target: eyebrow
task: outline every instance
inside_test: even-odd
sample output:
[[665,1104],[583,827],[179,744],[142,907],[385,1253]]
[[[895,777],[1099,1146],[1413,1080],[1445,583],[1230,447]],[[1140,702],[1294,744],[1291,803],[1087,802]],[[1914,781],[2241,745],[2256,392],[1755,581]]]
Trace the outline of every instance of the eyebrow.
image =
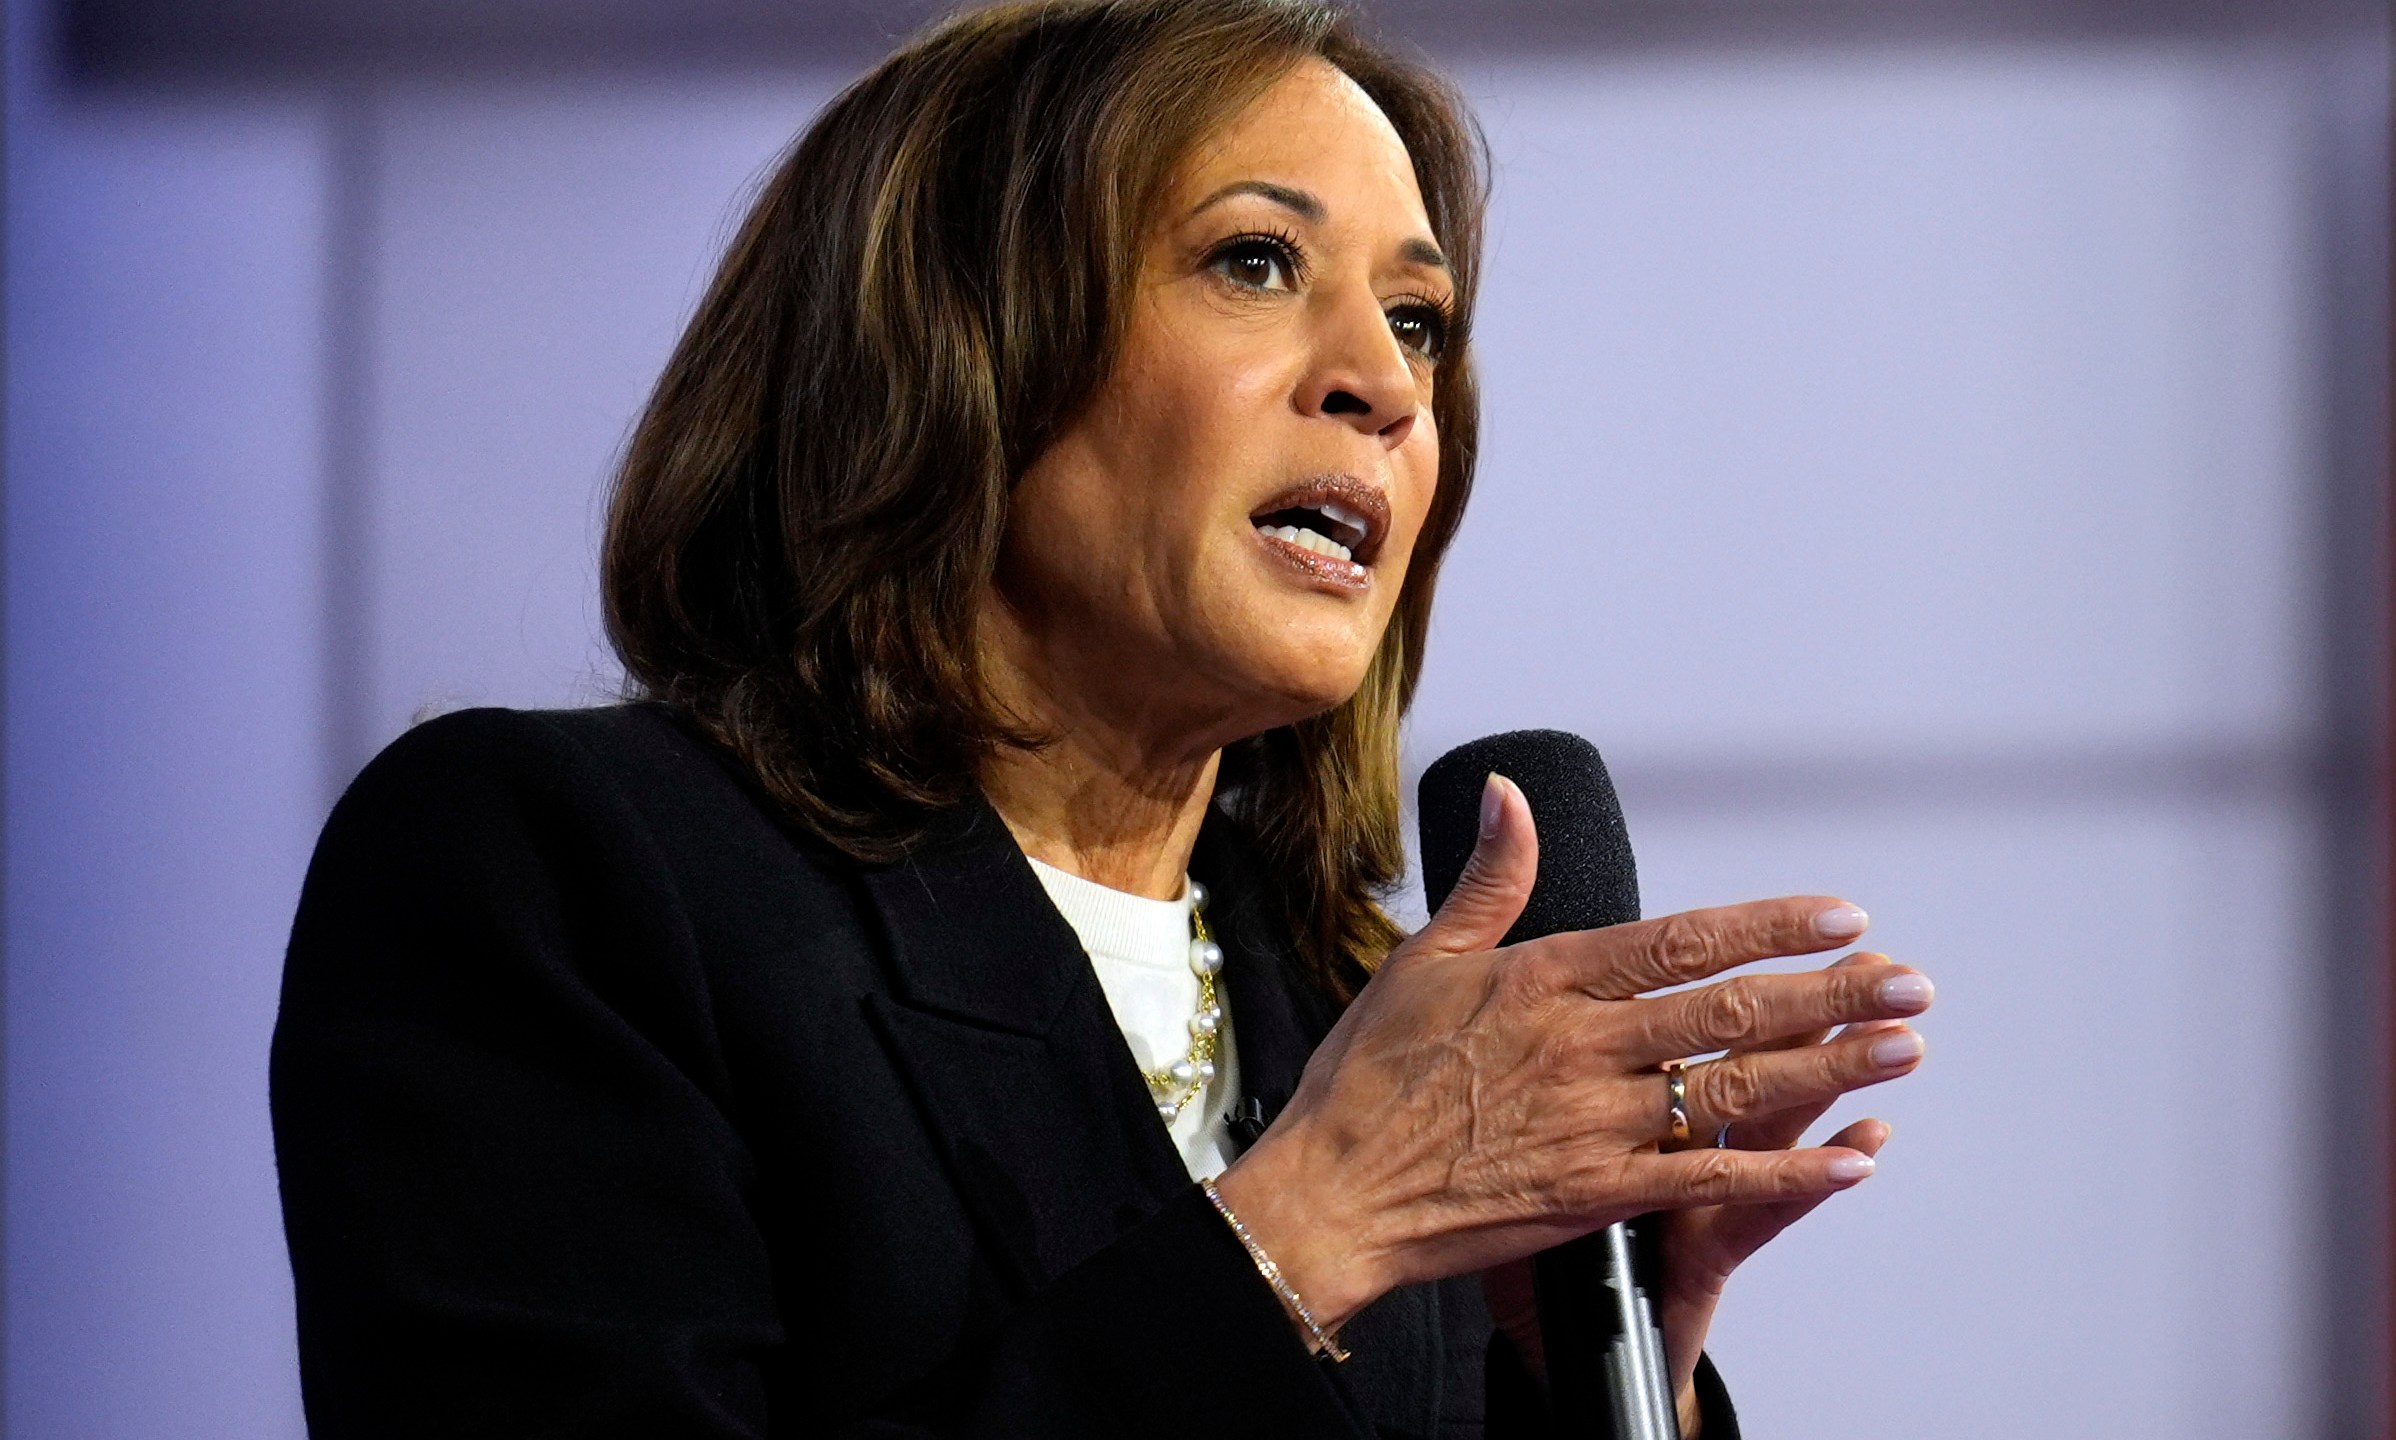
[[[1320,199],[1308,191],[1267,181],[1250,179],[1230,183],[1209,194],[1188,212],[1192,217],[1234,195],[1251,194],[1279,205],[1311,223],[1321,223],[1327,213]],[[1400,256],[1410,263],[1446,271],[1453,269],[1438,245],[1419,237],[1405,240],[1400,246]]]
[[1308,191],[1261,180],[1235,181],[1214,191],[1192,208],[1189,214],[1193,216],[1235,195],[1250,194],[1259,196],[1292,211],[1310,222],[1320,223],[1325,213],[1321,200]]

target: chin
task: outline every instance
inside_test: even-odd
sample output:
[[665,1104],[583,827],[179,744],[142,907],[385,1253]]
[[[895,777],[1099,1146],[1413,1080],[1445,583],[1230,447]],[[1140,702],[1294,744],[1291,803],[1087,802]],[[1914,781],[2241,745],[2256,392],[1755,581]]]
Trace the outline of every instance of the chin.
[[1203,629],[1202,648],[1210,660],[1199,662],[1217,696],[1238,697],[1233,709],[1245,734],[1257,734],[1321,714],[1347,702],[1363,684],[1381,644],[1388,617],[1378,607],[1348,602],[1334,606],[1315,596],[1278,594],[1262,605],[1250,598]]
[[1273,718],[1257,727],[1258,731],[1280,727],[1327,712],[1346,702],[1358,691],[1369,669],[1371,655],[1369,651],[1360,658],[1344,656],[1332,661],[1278,668],[1259,688],[1271,698],[1260,710],[1270,709]]

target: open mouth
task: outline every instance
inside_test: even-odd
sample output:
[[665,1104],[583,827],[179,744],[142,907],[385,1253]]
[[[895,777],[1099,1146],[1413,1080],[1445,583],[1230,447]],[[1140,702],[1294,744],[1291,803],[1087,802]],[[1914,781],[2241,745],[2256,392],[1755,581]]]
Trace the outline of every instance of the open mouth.
[[1250,517],[1261,534],[1320,556],[1361,566],[1370,566],[1388,529],[1388,504],[1378,489],[1342,475],[1312,480],[1274,497]]

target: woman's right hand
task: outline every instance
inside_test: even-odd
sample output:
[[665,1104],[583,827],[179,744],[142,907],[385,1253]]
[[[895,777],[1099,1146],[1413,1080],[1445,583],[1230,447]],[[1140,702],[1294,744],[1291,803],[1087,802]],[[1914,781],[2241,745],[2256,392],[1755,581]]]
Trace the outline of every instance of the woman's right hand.
[[1833,950],[1864,931],[1863,912],[1832,897],[1796,897],[1694,912],[1493,948],[1523,908],[1537,869],[1537,843],[1527,803],[1511,782],[1491,778],[1476,851],[1440,912],[1390,956],[1309,1061],[1297,1092],[1273,1125],[1218,1181],[1219,1192],[1329,1330],[1393,1287],[1487,1269],[1644,1211],[1702,1205],[1822,1197],[1870,1174],[1870,1157],[1842,1146],[1763,1151],[1705,1148],[1660,1152],[1671,1125],[1664,1061],[1736,1048],[1741,1054],[1687,1068],[1685,1105],[1692,1133],[1811,1105],[1907,1073],[1915,1061],[1884,1068],[1868,1058],[1875,1033],[1778,1050],[1771,1043],[1840,1025],[1899,1019],[1925,1007],[1917,986],[1882,989],[1909,967],[1859,962],[1803,973],[1746,975],[1649,999],[1644,992],[1705,979],[1752,961]]

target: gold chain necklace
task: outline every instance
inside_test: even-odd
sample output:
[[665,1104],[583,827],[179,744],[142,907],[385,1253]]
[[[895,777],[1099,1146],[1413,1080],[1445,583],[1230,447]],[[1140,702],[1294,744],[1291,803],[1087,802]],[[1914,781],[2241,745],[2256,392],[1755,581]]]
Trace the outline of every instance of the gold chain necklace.
[[1199,982],[1198,1006],[1188,1023],[1191,1043],[1184,1057],[1158,1070],[1143,1072],[1161,1118],[1169,1125],[1185,1106],[1195,1101],[1217,1072],[1215,1060],[1222,1018],[1216,981],[1223,964],[1223,951],[1213,940],[1201,912],[1208,896],[1204,887],[1194,880],[1187,881],[1191,904],[1192,937],[1187,961]]

